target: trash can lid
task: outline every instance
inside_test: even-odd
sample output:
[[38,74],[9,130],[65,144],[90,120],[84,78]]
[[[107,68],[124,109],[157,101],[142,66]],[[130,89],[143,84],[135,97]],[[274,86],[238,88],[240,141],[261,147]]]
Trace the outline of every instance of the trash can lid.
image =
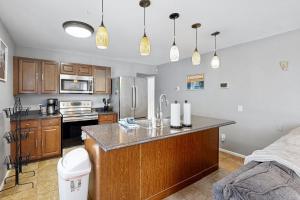
[[87,152],[84,148],[78,148],[76,149],[71,151],[64,156],[62,160],[62,165],[65,170],[70,171],[80,171],[85,170],[90,168],[90,163],[89,156]]

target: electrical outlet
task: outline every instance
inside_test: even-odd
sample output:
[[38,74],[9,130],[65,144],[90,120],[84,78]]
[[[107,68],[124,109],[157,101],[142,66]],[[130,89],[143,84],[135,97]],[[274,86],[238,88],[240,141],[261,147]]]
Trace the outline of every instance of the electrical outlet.
[[238,112],[243,112],[243,105],[238,105]]
[[224,133],[222,134],[221,135],[221,142],[225,142],[226,136],[226,134]]

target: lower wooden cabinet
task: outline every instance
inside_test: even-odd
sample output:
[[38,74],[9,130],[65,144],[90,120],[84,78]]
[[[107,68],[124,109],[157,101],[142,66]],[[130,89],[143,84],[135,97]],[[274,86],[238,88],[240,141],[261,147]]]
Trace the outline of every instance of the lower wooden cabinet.
[[52,127],[42,127],[42,133],[41,131],[42,139],[42,155],[44,158],[47,157],[52,157],[60,154],[61,150],[61,131],[59,126],[54,126]]
[[115,113],[111,114],[101,114],[98,116],[98,120],[99,124],[105,124],[116,123],[117,121],[117,114]]
[[[50,157],[61,156],[61,122],[60,118],[49,119],[25,120],[21,122],[21,127],[24,129],[28,129],[28,139],[21,141],[21,154],[24,156],[30,154],[30,160],[32,161]],[[15,155],[16,147],[14,143],[11,146],[11,156]],[[11,129],[14,130],[16,125],[15,122],[11,122]]]

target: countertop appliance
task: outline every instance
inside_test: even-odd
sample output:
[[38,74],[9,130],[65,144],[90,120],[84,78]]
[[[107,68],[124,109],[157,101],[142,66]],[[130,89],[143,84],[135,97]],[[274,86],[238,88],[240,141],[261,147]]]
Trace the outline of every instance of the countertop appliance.
[[50,98],[51,99],[47,99],[47,114],[48,114],[52,115],[57,113],[58,111],[58,99]]
[[61,74],[60,77],[60,93],[64,93],[83,94],[93,94],[93,77],[91,76],[83,76],[71,75]]
[[68,147],[82,144],[83,142],[81,138],[81,127],[84,126],[94,125],[98,124],[98,112],[93,111],[92,106],[92,101],[86,100],[82,101],[61,101],[60,104],[60,112],[62,115],[62,146],[64,147]]
[[139,118],[146,118],[148,113],[148,89],[147,78],[133,77],[118,77],[112,79],[112,93],[111,102],[115,112],[117,112],[119,116],[119,119],[130,117]]

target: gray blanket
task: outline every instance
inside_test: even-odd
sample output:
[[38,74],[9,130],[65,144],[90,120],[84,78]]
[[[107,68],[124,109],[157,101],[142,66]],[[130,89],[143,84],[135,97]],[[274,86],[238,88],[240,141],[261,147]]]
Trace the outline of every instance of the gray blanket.
[[251,162],[244,166],[242,168],[214,184],[213,189],[213,195],[215,200],[296,200],[300,199],[300,179],[293,171],[286,167],[276,162],[270,161],[272,162],[265,162],[261,163],[257,162]]

